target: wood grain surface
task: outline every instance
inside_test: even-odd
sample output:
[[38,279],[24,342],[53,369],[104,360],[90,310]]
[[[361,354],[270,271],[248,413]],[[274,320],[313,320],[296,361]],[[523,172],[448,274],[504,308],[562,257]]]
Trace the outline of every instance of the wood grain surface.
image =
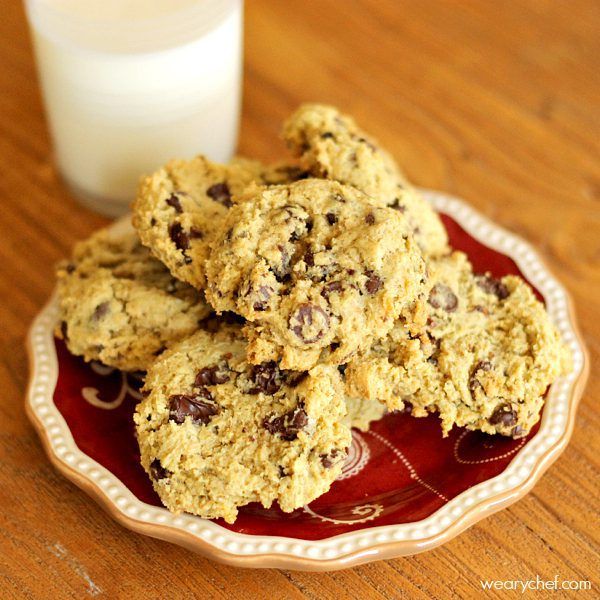
[[[169,544],[133,534],[116,524],[87,496],[53,471],[22,409],[28,369],[24,340],[28,326],[53,288],[52,264],[68,254],[73,242],[107,222],[76,204],[55,172],[23,9],[17,0],[1,0],[0,5],[0,326],[0,598],[163,598],[194,597],[253,598],[426,598],[475,597],[481,594],[480,579],[532,579],[591,580],[598,598],[599,542],[600,373],[600,4],[594,0],[451,1],[407,0],[322,1],[248,0],[246,10],[244,102],[240,151],[266,160],[280,156],[284,149],[277,136],[281,121],[302,100],[333,102],[349,112],[391,150],[414,183],[459,195],[501,224],[532,241],[572,293],[592,359],[592,372],[569,447],[525,499],[484,521],[442,547],[421,555],[371,564],[346,571],[321,574],[268,570],[251,571],[226,567]],[[493,596],[517,597],[519,593],[493,592]]]

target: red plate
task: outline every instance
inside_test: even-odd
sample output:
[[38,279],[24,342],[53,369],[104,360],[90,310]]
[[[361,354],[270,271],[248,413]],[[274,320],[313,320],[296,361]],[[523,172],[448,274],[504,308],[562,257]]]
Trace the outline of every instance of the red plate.
[[[161,508],[161,504],[139,462],[132,417],[138,398],[139,379],[96,364],[89,364],[69,354],[62,342],[54,340],[58,371],[48,367],[45,381],[57,376],[56,387],[43,394],[39,380],[43,340],[53,324],[52,303],[32,327],[33,378],[28,408],[55,464],[72,479],[99,498],[123,522],[134,529],[183,544],[230,563],[257,566],[281,566],[316,569],[337,568],[379,557],[411,553],[439,544],[490,511],[495,499],[499,507],[526,493],[541,472],[566,444],[576,403],[586,372],[585,352],[579,340],[565,294],[526,244],[497,228],[454,199],[436,195],[429,198],[455,216],[443,216],[453,247],[467,253],[477,272],[489,271],[496,277],[517,273],[530,281],[540,299],[548,301],[548,309],[575,354],[575,371],[552,388],[545,412],[556,412],[550,425],[536,426],[528,438],[518,440],[455,429],[444,439],[437,416],[416,419],[404,414],[390,414],[372,425],[370,432],[354,431],[351,449],[342,475],[327,494],[305,507],[287,515],[276,508],[267,510],[258,505],[245,506],[233,526],[217,519],[213,524],[194,516],[175,517]],[[457,223],[458,219],[480,238],[490,238],[494,244],[511,248],[523,271],[510,256],[482,244]],[[61,438],[57,444],[52,432]]]

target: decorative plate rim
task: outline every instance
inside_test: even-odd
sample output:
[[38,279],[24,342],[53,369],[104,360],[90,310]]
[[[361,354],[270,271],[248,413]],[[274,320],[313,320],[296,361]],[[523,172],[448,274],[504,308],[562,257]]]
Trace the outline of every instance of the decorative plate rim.
[[[515,502],[526,494],[566,447],[572,433],[577,405],[583,392],[589,369],[589,357],[577,325],[572,300],[564,288],[552,275],[539,255],[527,242],[497,225],[461,200],[447,194],[430,190],[421,190],[435,209],[450,216],[476,240],[514,260],[523,274],[543,295],[549,314],[573,354],[573,370],[555,382],[549,390],[540,428],[535,437],[519,451],[501,474],[467,489],[428,517],[418,522],[372,527],[319,540],[311,540],[237,533],[208,520],[191,515],[175,515],[162,508],[143,503],[113,474],[78,448],[64,419],[52,401],[58,375],[58,365],[52,331],[58,317],[55,292],[32,323],[27,340],[30,374],[25,406],[28,417],[34,426],[52,463],[61,473],[91,496],[121,524],[134,531],[181,545],[216,560],[236,566],[322,571],[346,568],[371,561],[419,553],[445,543],[483,518]],[[123,227],[123,219],[112,226]]]

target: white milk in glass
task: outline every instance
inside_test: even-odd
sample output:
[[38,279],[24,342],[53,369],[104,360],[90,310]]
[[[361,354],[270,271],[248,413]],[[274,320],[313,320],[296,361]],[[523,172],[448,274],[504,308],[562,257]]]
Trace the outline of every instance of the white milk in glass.
[[242,24],[243,0],[26,0],[45,103],[59,170],[72,189],[85,203],[106,214],[115,215],[124,213],[134,196],[140,175],[151,172],[171,158],[186,158],[201,153],[218,162],[227,161],[234,152],[237,140],[241,86]]

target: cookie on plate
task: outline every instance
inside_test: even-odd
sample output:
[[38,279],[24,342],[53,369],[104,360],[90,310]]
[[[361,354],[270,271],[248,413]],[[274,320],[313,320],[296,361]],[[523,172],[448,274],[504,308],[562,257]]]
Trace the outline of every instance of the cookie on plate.
[[257,501],[267,508],[277,501],[283,511],[290,512],[325,493],[341,471],[351,440],[350,429],[342,423],[346,411],[341,380],[336,368],[320,365],[303,374],[280,370],[274,363],[251,365],[246,361],[246,344],[239,325],[222,324],[213,332],[199,331],[163,354],[148,371],[144,391],[146,396],[137,407],[135,420],[142,464],[164,504],[174,512],[186,511],[207,518],[223,518],[230,523],[235,521],[239,507]]
[[568,366],[568,355],[542,304],[538,301],[530,287],[520,277],[508,276],[499,280],[487,275],[475,275],[466,256],[458,251],[430,263],[429,317],[423,335],[414,337],[400,320],[386,339],[373,345],[369,353],[351,362],[346,368],[346,382],[352,393],[385,402],[390,410],[409,408],[414,416],[424,416],[431,412],[439,413],[445,435],[455,425],[516,438],[526,436],[538,420],[546,389]]
[[300,157],[302,165],[315,176],[339,181],[356,187],[372,197],[373,201],[404,212],[412,227],[416,241],[427,255],[436,256],[448,252],[448,241],[446,231],[439,217],[414,187],[410,185],[389,153],[380,147],[378,143],[359,128],[351,117],[341,113],[334,107],[318,104],[304,104],[284,123],[283,134],[284,140],[295,155]]
[[387,412],[385,405],[379,401],[375,400],[350,396],[346,396],[345,399],[348,413],[344,422],[350,427],[358,429],[362,431],[368,431],[372,422],[381,419]]
[[233,311],[247,319],[248,355],[250,362],[281,361],[282,368],[303,371],[315,365],[321,358],[329,364],[345,364],[354,352],[387,333],[400,313],[409,307],[425,286],[426,269],[423,257],[402,214],[390,209],[372,205],[360,191],[334,181],[307,179],[288,185],[254,189],[230,209],[206,266],[208,284],[206,290],[207,298],[218,312]]
[[151,249],[152,253],[166,265],[174,276],[200,289],[204,288],[205,280],[204,263],[208,256],[215,234],[237,195],[252,183],[263,185],[287,182],[303,176],[304,172],[298,167],[287,165],[264,166],[260,162],[242,158],[237,158],[227,165],[215,164],[201,155],[189,160],[173,160],[153,174],[141,180],[133,207],[133,225],[137,229],[142,243]]
[[134,231],[115,233],[109,230],[102,230],[76,245],[71,260],[62,262],[57,268],[60,321],[56,334],[63,338],[72,353],[126,371],[145,370],[166,345],[189,335],[197,329],[199,322],[210,314],[211,310],[200,292],[172,277],[167,268],[140,243]]

